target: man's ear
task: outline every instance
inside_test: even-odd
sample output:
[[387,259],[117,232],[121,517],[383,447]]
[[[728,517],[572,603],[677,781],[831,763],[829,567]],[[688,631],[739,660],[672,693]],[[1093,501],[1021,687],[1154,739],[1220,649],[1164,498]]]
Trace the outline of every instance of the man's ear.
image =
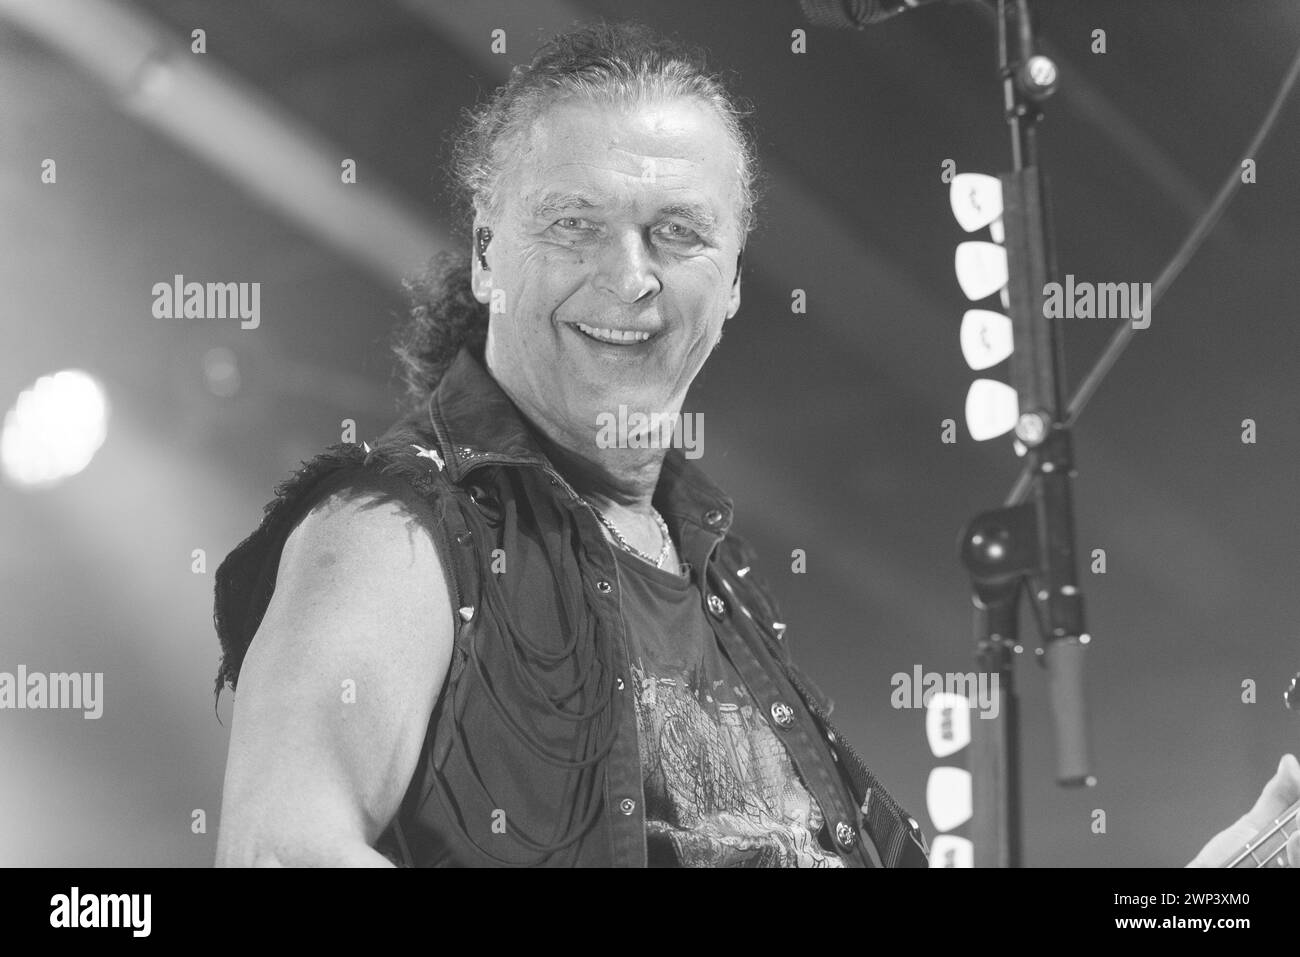
[[474,296],[480,303],[489,304],[492,288],[492,278],[487,251],[491,241],[492,233],[490,228],[477,221],[471,237],[471,283]]
[[728,301],[726,318],[731,319],[739,309],[741,298],[740,292],[744,250],[742,248],[737,257],[736,270]]

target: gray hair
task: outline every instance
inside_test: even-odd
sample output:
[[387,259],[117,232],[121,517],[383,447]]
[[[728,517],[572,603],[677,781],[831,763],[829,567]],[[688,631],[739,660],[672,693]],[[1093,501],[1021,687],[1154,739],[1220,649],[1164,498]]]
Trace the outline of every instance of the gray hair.
[[642,25],[597,23],[555,37],[538,49],[529,65],[515,67],[509,80],[487,103],[466,113],[466,128],[454,147],[453,170],[457,184],[472,213],[475,204],[495,215],[501,211],[502,181],[533,125],[548,107],[573,97],[628,107],[678,97],[695,99],[714,111],[734,144],[740,199],[737,212],[741,245],[755,226],[758,185],[757,152],[746,122],[753,109],[728,90],[721,76],[708,71],[703,50],[665,37]]

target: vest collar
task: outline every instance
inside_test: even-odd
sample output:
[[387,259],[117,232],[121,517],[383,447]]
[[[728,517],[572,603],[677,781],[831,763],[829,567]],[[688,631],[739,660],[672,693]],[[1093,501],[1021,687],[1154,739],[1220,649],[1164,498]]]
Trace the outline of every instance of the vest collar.
[[[450,480],[460,485],[473,470],[486,465],[529,466],[555,471],[537,439],[535,431],[479,359],[467,349],[462,349],[429,399],[429,417]],[[682,449],[674,447],[667,451],[653,501],[663,514],[699,525],[716,534],[726,533],[735,512],[731,498],[686,457]]]

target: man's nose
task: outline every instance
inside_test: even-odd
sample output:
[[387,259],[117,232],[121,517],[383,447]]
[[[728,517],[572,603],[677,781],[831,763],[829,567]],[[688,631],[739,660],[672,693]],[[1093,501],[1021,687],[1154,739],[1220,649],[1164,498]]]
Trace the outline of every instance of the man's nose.
[[597,288],[611,293],[624,303],[631,304],[658,293],[662,288],[657,261],[646,237],[638,230],[629,229],[618,232],[605,246],[600,256],[595,282]]

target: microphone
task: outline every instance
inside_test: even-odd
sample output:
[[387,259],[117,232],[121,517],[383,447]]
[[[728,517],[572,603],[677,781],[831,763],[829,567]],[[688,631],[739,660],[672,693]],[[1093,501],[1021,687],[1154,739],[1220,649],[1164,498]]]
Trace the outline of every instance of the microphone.
[[803,13],[812,24],[823,27],[863,29],[911,9],[937,0],[800,0]]

